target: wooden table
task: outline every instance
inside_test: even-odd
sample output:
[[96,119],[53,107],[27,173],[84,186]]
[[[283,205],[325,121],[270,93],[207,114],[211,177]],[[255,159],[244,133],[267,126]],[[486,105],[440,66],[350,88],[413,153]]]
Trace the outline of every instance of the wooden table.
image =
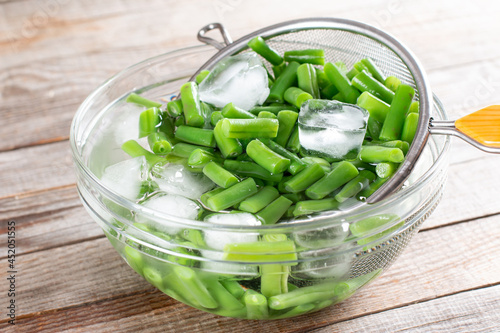
[[[85,211],[77,195],[68,140],[70,122],[78,106],[95,87],[117,71],[148,57],[178,48],[198,44],[195,35],[200,27],[211,22],[222,22],[237,37],[279,21],[310,16],[336,16],[360,20],[387,30],[411,48],[426,68],[433,91],[443,102],[452,119],[487,105],[500,102],[500,4],[493,1],[404,1],[400,0],[352,1],[248,1],[234,0],[188,1],[2,0],[0,5],[0,231],[2,240],[0,282],[0,332],[59,332],[65,330],[87,332],[310,332],[389,332],[400,331],[423,332],[499,332],[500,325],[500,157],[483,153],[453,139],[447,189],[441,204],[397,262],[375,282],[347,301],[322,311],[295,319],[266,322],[228,319],[191,309],[164,295],[144,281],[123,262]],[[7,308],[12,297],[8,297],[7,223],[15,220],[16,235],[15,282],[16,326],[8,325]]]

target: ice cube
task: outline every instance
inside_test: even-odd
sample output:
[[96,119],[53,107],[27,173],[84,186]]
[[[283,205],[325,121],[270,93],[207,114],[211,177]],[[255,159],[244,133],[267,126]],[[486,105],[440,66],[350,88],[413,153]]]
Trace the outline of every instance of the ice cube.
[[170,194],[177,194],[194,200],[198,199],[204,193],[216,186],[208,177],[201,173],[194,173],[192,172],[182,165],[178,164],[166,164],[164,165],[155,165],[152,170],[152,175],[161,190]]
[[301,262],[297,265],[292,267],[292,276],[299,279],[318,278],[326,278],[336,280],[341,280],[347,278],[352,265],[354,254],[348,249],[352,249],[352,244],[346,243],[339,246],[316,250],[302,251],[299,256]]
[[[242,232],[237,230],[231,231],[222,231],[215,229],[204,231],[204,239],[207,246],[210,250],[205,250],[201,251],[202,256],[208,259],[219,261],[223,261],[223,249],[226,244],[252,242],[258,241],[258,233],[246,232]],[[225,225],[257,226],[262,224],[254,215],[249,213],[233,213],[229,214],[215,214],[207,216],[205,222],[216,224]],[[202,261],[202,268],[208,271],[232,275],[248,275],[253,276],[258,274],[256,266],[250,265],[235,264],[209,261]]]
[[323,100],[316,100],[312,99],[305,102],[301,107],[298,118],[299,134],[300,144],[308,154],[332,158],[337,160],[346,159],[354,159],[358,156],[366,131],[366,127],[369,114],[366,110],[355,105],[343,103],[337,101]]
[[[144,206],[159,212],[173,216],[192,220],[198,218],[201,212],[201,207],[194,201],[180,195],[160,192],[145,200],[142,204]],[[146,224],[161,232],[168,233],[166,234],[174,235],[183,229],[183,227],[173,221],[168,223],[159,219],[149,219],[139,215],[135,218],[137,222]]]
[[258,55],[254,52],[248,52],[226,58],[219,62],[206,78],[199,84],[199,94],[202,101],[209,103],[221,108],[231,102],[238,107],[248,110],[256,105],[260,105],[265,101],[269,94],[268,79],[267,73]]
[[136,200],[140,192],[142,183],[147,177],[148,165],[144,156],[140,156],[117,163],[107,167],[104,171],[101,180],[103,184],[124,197],[131,200]]

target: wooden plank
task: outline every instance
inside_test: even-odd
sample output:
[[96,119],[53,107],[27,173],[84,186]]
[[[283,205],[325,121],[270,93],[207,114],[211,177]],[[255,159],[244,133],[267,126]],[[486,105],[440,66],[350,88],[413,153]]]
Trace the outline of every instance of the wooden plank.
[[[193,15],[187,20],[181,15],[169,15],[176,10],[186,10],[174,1],[167,6],[161,1],[153,1],[146,7],[130,3],[114,2],[110,3],[90,2],[83,4],[71,4],[67,2],[49,11],[49,15],[23,37],[23,24],[32,24],[44,7],[32,0],[1,6],[6,23],[3,28],[3,39],[10,47],[0,48],[4,70],[0,77],[4,84],[2,91],[0,122],[4,124],[0,139],[0,151],[66,139],[68,135],[70,122],[78,106],[91,91],[112,74],[125,67],[146,58],[174,48],[197,44],[195,35],[202,22],[221,20],[239,36],[276,21],[274,14],[280,7],[279,3],[265,4],[268,9],[260,14],[257,19],[241,19],[241,15],[259,6],[236,2],[225,2],[221,0],[215,3],[205,2],[195,12],[204,14],[203,19]],[[464,100],[463,91],[473,91],[481,83],[476,80],[463,80],[464,76],[473,75],[478,72],[469,66],[455,67],[460,64],[468,63],[473,55],[477,62],[473,67],[482,66],[485,59],[497,59],[500,55],[494,42],[499,27],[498,20],[488,20],[475,4],[468,9],[468,25],[458,25],[467,31],[457,32],[457,22],[461,20],[464,8],[449,5],[441,18],[425,25],[425,29],[419,23],[425,15],[415,15],[432,2],[401,5],[398,11],[409,15],[391,15],[390,20],[383,15],[391,12],[387,1],[365,2],[363,11],[355,10],[349,5],[339,6],[337,14],[379,25],[408,42],[432,74],[433,70],[444,66],[453,67],[454,74],[447,70],[442,76],[445,80],[441,85],[435,85],[431,75],[431,82],[439,96],[456,104],[457,100],[442,94],[440,89],[453,88],[459,96],[458,101]],[[287,12],[283,20],[304,16],[305,6],[310,16],[323,16],[322,6],[308,6],[299,3],[296,11]],[[141,25],[150,15],[170,17],[159,28],[143,30],[133,28]],[[460,47],[464,40],[448,37],[458,33],[477,42],[477,48]],[[498,67],[486,66],[488,76],[498,77]],[[487,101],[493,102],[495,94],[491,94],[488,100],[474,102],[471,107],[476,107]],[[439,48],[434,47],[436,31],[440,31]],[[497,8],[489,3],[489,15],[495,15]],[[427,17],[438,10],[426,12]],[[462,84],[470,85],[462,90]],[[56,47],[58,56],[53,56]],[[27,124],[25,118],[33,120]],[[173,32],[166,35],[164,31]]]
[[[178,304],[151,292],[151,288],[120,260],[105,239],[101,239],[45,251],[41,254],[28,254],[20,257],[18,266],[25,282],[19,286],[20,324],[25,320],[33,325],[55,323],[60,323],[78,307],[80,314],[79,321],[83,330],[88,325],[93,325],[92,330],[106,329],[116,320],[117,328],[125,329],[131,323],[147,319],[150,326],[158,326],[197,329],[202,322],[204,330],[214,331],[230,329],[243,332],[254,330],[275,331],[297,331],[316,328],[374,313],[468,290],[486,287],[500,282],[500,257],[486,255],[500,249],[500,240],[497,236],[500,232],[500,216],[497,216],[419,233],[396,263],[377,280],[354,296],[339,305],[300,319],[268,322],[238,321],[238,325],[232,320],[204,313]],[[129,309],[135,304],[138,316],[127,316],[118,309]],[[104,313],[108,320],[96,324],[96,318]]]
[[458,332],[471,330],[475,331],[494,332],[498,330],[500,321],[500,286],[496,286],[465,292],[421,303],[362,317],[311,331],[315,333],[328,332],[370,332],[374,333],[407,331],[416,332]]

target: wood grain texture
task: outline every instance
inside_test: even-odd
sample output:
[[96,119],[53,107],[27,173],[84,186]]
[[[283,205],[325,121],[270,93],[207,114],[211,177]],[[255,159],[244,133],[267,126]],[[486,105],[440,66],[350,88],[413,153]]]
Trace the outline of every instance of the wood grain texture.
[[[407,305],[456,293],[465,290],[481,288],[500,283],[500,257],[487,257],[480,254],[500,248],[500,240],[497,236],[500,232],[499,215],[477,221],[450,226],[419,233],[396,263],[378,279],[350,299],[336,306],[298,320],[264,322],[252,321],[236,321],[204,313],[172,301],[167,297],[161,297],[159,292],[152,292],[152,288],[129,268],[116,254],[105,238],[45,251],[41,254],[29,254],[22,256],[19,270],[23,272],[24,280],[28,282],[20,287],[21,315],[31,325],[43,325],[55,332],[59,329],[58,324],[78,310],[78,322],[83,330],[105,330],[111,321],[118,327],[133,327],[145,319],[151,327],[175,327],[179,332],[193,330],[246,332],[261,329],[268,331],[297,331],[324,326]],[[132,311],[133,304],[137,305],[137,315],[128,316],[126,311]],[[95,317],[102,314],[107,318],[101,323],[95,323]],[[179,322],[179,317],[171,315],[172,312],[180,315],[185,325],[176,326]],[[18,324],[23,325],[24,319],[20,319]],[[79,283],[73,283],[76,277]],[[150,308],[155,303],[155,310]],[[204,323],[200,328],[197,323]],[[57,275],[51,273],[57,271]]]

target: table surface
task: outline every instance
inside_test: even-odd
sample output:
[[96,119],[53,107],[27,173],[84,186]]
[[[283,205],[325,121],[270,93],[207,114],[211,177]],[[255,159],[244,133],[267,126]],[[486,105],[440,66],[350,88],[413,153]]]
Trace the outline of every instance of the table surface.
[[[459,140],[453,140],[447,186],[442,202],[395,264],[377,280],[348,300],[319,312],[293,319],[266,322],[229,319],[192,309],[168,297],[146,283],[123,262],[85,211],[78,198],[68,140],[70,122],[78,106],[90,92],[112,74],[143,59],[174,49],[199,44],[195,37],[199,28],[210,22],[223,22],[234,38],[274,23],[302,17],[335,16],[359,20],[379,27],[396,36],[411,49],[424,65],[433,91],[442,100],[452,120],[499,101],[500,83],[500,2],[487,0],[465,1],[403,1],[399,0],[353,1],[267,1],[215,0],[211,1],[51,0],[1,0],[0,5],[0,226],[2,250],[0,254],[0,332],[106,331],[185,332],[455,332],[499,332],[500,325],[500,157],[475,150]],[[16,326],[8,325],[6,309],[11,298],[7,296],[7,221],[16,222]]]

